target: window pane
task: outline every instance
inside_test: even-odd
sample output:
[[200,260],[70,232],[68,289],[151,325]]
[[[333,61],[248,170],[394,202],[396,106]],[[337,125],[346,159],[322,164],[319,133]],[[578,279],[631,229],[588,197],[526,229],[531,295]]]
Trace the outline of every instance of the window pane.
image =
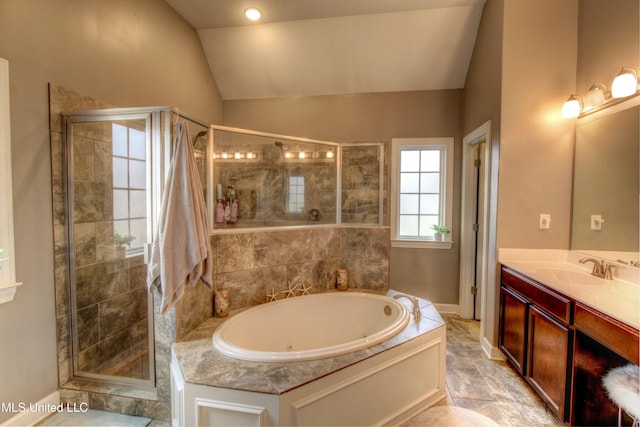
[[415,172],[419,171],[419,165],[420,161],[419,150],[402,150],[400,154],[401,155],[400,164],[400,172]]
[[421,193],[440,193],[440,173],[420,173],[420,187]]
[[416,215],[401,215],[399,218],[399,236],[418,236],[418,231],[419,217]]
[[401,194],[400,197],[400,215],[411,214],[419,214],[419,195]]
[[124,219],[129,217],[129,211],[128,190],[113,189],[113,203],[114,219]]
[[114,233],[116,232],[123,236],[129,235],[129,221],[127,220],[122,220],[118,221],[114,221]]
[[142,189],[146,188],[146,170],[144,161],[133,160],[129,160],[129,187]]
[[420,215],[420,236],[424,237],[427,236],[433,236],[435,232],[432,228],[432,225],[438,224],[438,217],[436,216]]
[[130,232],[129,234],[135,238],[130,245],[132,247],[137,247],[142,246],[147,242],[146,235],[146,219],[135,219],[130,221]]
[[129,218],[144,218],[146,215],[146,192],[143,190],[131,190],[130,193],[130,207]]
[[127,164],[127,160],[122,158],[114,157],[113,160],[113,187],[128,187],[128,179]]
[[439,195],[420,194],[420,214],[426,214],[439,215]]
[[113,124],[112,127],[112,140],[113,142],[112,147],[113,155],[122,156],[127,156],[128,152],[127,128],[121,125]]
[[419,193],[419,173],[401,173],[400,180],[400,193]]
[[425,172],[428,171],[440,171],[440,150],[433,149],[435,150],[425,150],[421,151],[421,171]]
[[130,129],[130,135],[129,146],[130,152],[129,157],[140,159],[144,160],[146,155],[145,151],[146,143],[145,132],[138,130],[134,129]]

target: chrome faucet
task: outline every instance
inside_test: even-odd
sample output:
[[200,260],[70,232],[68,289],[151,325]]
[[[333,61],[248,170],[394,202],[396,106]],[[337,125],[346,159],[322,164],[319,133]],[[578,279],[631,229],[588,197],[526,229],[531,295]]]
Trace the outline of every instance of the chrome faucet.
[[579,260],[579,263],[584,264],[588,262],[592,262],[593,264],[593,268],[591,274],[592,275],[600,278],[604,278],[604,263],[594,258],[583,258]]
[[413,307],[412,310],[412,314],[414,318],[414,320],[419,321],[421,318],[421,314],[419,306],[419,302],[417,298],[416,297],[404,294],[397,294],[392,297],[396,300],[403,297],[409,299],[412,303]]
[[612,270],[618,268],[616,264],[612,263],[605,262],[604,260],[600,261],[594,258],[583,258],[578,261],[583,264],[589,262],[593,262],[593,268],[591,274],[596,277],[600,278],[604,278],[606,280],[612,280],[614,279]]

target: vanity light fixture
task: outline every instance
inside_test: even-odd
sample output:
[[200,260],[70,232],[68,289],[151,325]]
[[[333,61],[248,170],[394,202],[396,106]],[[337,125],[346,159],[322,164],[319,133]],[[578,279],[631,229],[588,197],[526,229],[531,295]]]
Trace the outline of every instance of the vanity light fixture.
[[602,106],[606,101],[609,94],[607,93],[606,86],[601,83],[593,83],[586,97],[584,108],[586,110],[588,110]]
[[614,78],[611,89],[611,94],[613,98],[623,98],[635,94],[638,89],[638,76],[635,69],[628,67],[623,67],[618,75]]
[[256,21],[260,19],[262,15],[261,11],[256,8],[249,8],[245,9],[244,14],[246,18],[252,21]]
[[583,101],[581,97],[577,95],[571,95],[564,104],[562,108],[562,118],[574,118],[579,116],[582,110],[583,106]]

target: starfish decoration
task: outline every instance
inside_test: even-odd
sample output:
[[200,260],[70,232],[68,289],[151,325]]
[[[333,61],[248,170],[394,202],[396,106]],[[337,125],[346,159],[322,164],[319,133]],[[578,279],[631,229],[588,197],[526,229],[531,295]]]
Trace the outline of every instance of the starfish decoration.
[[272,288],[270,292],[267,292],[267,302],[269,302],[276,301],[278,293]]
[[304,295],[308,295],[311,293],[309,292],[312,288],[312,286],[308,285],[307,284],[303,282],[299,290],[299,294],[300,296]]
[[280,293],[287,295],[285,297],[285,298],[294,297],[296,296],[296,291],[299,285],[298,284],[294,285],[293,286],[291,282],[288,282],[288,289],[285,290]]

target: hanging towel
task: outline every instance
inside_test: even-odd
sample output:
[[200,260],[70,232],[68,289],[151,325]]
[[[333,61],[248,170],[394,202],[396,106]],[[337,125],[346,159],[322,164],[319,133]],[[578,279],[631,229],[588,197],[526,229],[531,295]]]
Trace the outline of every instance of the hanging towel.
[[212,286],[212,254],[209,237],[205,204],[198,174],[195,156],[187,125],[184,121],[176,123],[174,143],[175,150],[163,192],[161,207],[148,266],[147,285],[149,289],[157,288],[162,294],[161,314],[168,312],[184,294],[186,283],[194,287],[200,279],[210,290]]

